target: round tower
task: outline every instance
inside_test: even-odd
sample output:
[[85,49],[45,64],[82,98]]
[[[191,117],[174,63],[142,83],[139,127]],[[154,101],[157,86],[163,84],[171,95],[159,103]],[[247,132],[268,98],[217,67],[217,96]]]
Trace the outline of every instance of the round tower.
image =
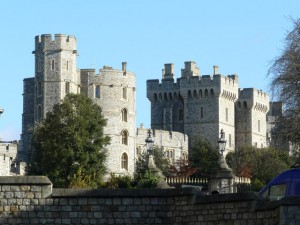
[[103,115],[107,120],[107,125],[104,129],[105,134],[111,136],[111,142],[109,146],[107,146],[108,152],[107,166],[109,169],[109,173],[112,172],[116,174],[128,174],[132,175],[134,171],[135,155],[135,142],[136,112],[136,78],[134,73],[126,71],[126,63],[122,63],[122,70],[116,70],[111,67],[105,66],[99,71],[99,74],[95,74],[95,70],[81,70],[81,80],[86,82],[82,84],[82,92],[87,93],[90,98],[101,107]]
[[43,119],[48,111],[52,110],[53,106],[61,101],[67,93],[78,93],[78,78],[76,70],[76,59],[77,55],[76,44],[76,38],[73,36],[68,36],[61,34],[56,34],[53,41],[51,34],[45,34],[40,36],[35,36],[35,51],[32,52],[35,54],[35,110],[34,117],[36,122]]

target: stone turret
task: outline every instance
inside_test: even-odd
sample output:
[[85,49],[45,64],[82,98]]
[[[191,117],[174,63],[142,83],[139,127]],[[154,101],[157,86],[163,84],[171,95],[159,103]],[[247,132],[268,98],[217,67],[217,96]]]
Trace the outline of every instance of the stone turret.
[[246,88],[242,89],[239,89],[239,97],[236,103],[236,133],[237,137],[238,137],[236,141],[237,147],[245,145],[261,147],[266,147],[268,144],[266,140],[267,126],[266,119],[266,115],[269,110],[269,97],[266,93],[261,91],[254,88]]

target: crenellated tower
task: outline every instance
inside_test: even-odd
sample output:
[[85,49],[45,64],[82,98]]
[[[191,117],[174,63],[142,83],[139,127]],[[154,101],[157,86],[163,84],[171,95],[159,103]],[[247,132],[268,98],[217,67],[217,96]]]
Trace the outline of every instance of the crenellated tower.
[[228,141],[227,150],[234,150],[235,131],[234,106],[238,96],[238,75],[232,75],[224,76],[218,73],[218,67],[214,65],[214,71],[213,75],[201,75],[194,61],[185,62],[185,66],[181,71],[181,77],[174,83],[174,68],[173,64],[165,64],[161,83],[157,80],[147,80],[147,97],[151,103],[151,128],[182,132],[188,135],[191,145],[198,136],[208,140],[213,144],[217,144],[220,130],[224,129]]
[[107,120],[107,125],[104,129],[104,134],[111,137],[111,144],[107,147],[108,151],[107,167],[109,171],[119,175],[122,174],[128,174],[132,175],[134,171],[134,164],[136,157],[135,147],[136,133],[135,129],[136,125],[136,78],[134,73],[127,71],[127,63],[123,61],[121,71],[105,65],[97,74],[95,69],[81,69],[80,73],[82,89],[82,93],[86,95],[101,107],[102,114]]
[[246,88],[242,89],[239,89],[239,98],[236,104],[236,137],[237,135],[236,143],[237,147],[247,145],[251,146],[255,146],[259,148],[267,147],[268,143],[266,139],[267,127],[266,115],[269,110],[269,96],[264,92],[260,90],[253,88]]
[[52,110],[53,106],[61,101],[67,93],[78,93],[78,90],[80,82],[76,67],[77,50],[76,47],[76,39],[73,35],[68,36],[61,34],[55,34],[54,41],[49,33],[35,37],[35,51],[32,52],[35,54],[35,91],[34,95],[35,99],[34,120],[37,121],[43,119],[48,111]]

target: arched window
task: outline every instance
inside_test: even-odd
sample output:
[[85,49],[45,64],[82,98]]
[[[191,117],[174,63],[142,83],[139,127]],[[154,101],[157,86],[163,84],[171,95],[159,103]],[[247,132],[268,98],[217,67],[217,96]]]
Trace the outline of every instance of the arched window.
[[121,168],[127,170],[128,170],[128,157],[126,153],[123,153],[121,157]]
[[192,94],[190,90],[188,92],[188,97],[192,97]]
[[205,96],[208,96],[208,91],[209,90],[205,89]]
[[127,130],[123,130],[121,133],[122,139],[122,144],[124,145],[128,145],[128,131]]
[[137,156],[140,156],[142,152],[141,149],[141,147],[140,146],[136,148],[136,152]]
[[67,82],[65,84],[65,93],[68,94],[70,93],[70,84],[71,83]]
[[158,100],[157,95],[157,93],[155,93],[154,96],[154,100],[157,101]]
[[202,90],[200,88],[199,93],[199,97],[202,98]]
[[214,90],[212,88],[210,91],[210,95],[213,96],[214,94]]
[[162,101],[162,95],[163,94],[159,93],[159,100]]
[[193,96],[194,97],[196,98],[197,96],[197,91],[195,90],[194,89]]
[[164,93],[164,100],[168,100],[167,95],[167,93]]
[[123,108],[121,112],[122,116],[122,120],[123,122],[127,122],[127,113],[128,115],[127,110],[125,107],[124,110]]
[[243,103],[243,108],[246,109],[247,109],[247,102],[245,100]]

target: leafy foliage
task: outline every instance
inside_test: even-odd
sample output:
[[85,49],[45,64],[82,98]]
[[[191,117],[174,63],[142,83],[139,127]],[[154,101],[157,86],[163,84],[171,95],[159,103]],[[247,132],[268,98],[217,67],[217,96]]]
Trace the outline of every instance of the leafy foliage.
[[45,120],[35,126],[33,134],[32,144],[33,150],[33,158],[29,170],[29,175],[47,175],[55,187],[95,187],[99,186],[106,171],[105,163],[106,157],[105,145],[109,144],[110,138],[104,135],[103,128],[106,124],[106,120],[102,116],[99,106],[93,103],[91,99],[82,95],[69,94],[64,99],[61,104],[58,104],[53,107],[53,111],[47,113]]
[[196,173],[198,170],[199,169],[191,166],[191,162],[185,159],[181,159],[180,157],[174,164],[170,165],[169,171],[170,175],[170,176],[175,177],[189,177]]
[[[168,176],[169,174],[169,167],[170,163],[168,159],[166,158],[162,149],[157,146],[154,146],[153,150],[154,158],[155,165],[161,170],[164,176]],[[135,177],[138,178],[145,175],[148,170],[148,152],[145,151],[141,153],[136,162],[136,170]]]
[[238,176],[250,177],[252,181],[252,188],[255,192],[259,190],[264,186],[274,177],[283,171],[289,168],[292,164],[292,158],[289,156],[287,151],[279,151],[272,148],[266,148],[260,149],[253,147],[244,147],[240,149],[233,152],[228,153],[226,158],[229,166],[233,169],[234,173]]
[[218,167],[218,164],[219,154],[217,150],[213,148],[211,144],[206,140],[200,138],[195,141],[195,142],[190,152],[189,159],[191,163],[191,166],[194,167],[198,168],[198,170],[195,174],[196,176],[203,177],[208,177],[214,173],[215,173]]
[[110,174],[110,178],[109,180],[104,187],[112,189],[123,188],[127,188],[131,189],[136,187],[136,185],[134,181],[131,176],[126,175],[122,176],[117,176],[113,173]]
[[300,143],[300,97],[300,19],[296,20],[291,19],[294,25],[292,30],[287,34],[285,41],[285,46],[280,56],[276,57],[272,65],[269,70],[269,75],[272,75],[272,80],[270,85],[273,95],[285,104],[285,110],[284,115],[279,122],[281,127],[277,131],[277,135],[276,139],[280,139],[284,140],[287,139],[299,147]]

